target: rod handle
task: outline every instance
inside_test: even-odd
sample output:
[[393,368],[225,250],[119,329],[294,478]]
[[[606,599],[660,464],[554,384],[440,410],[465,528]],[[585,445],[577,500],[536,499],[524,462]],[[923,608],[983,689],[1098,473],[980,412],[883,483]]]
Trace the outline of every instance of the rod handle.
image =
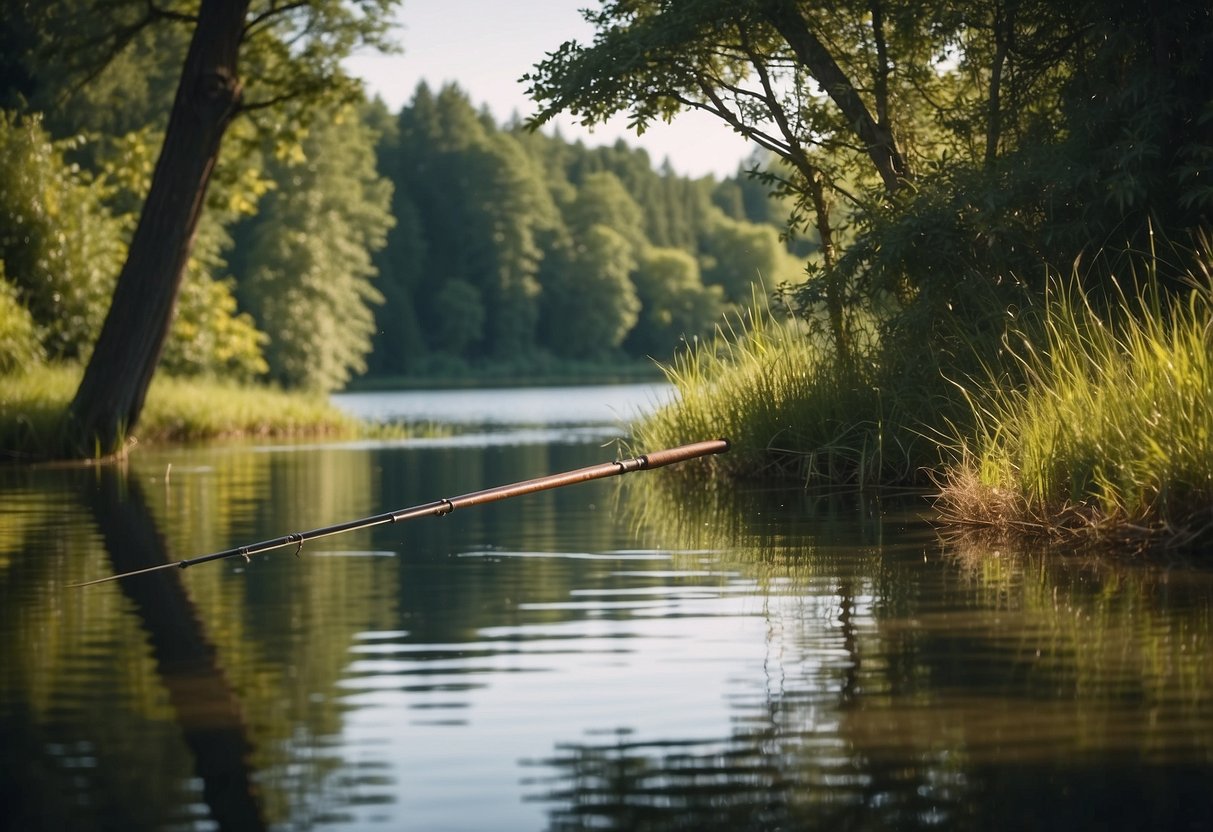
[[652,452],[641,457],[644,461],[644,469],[650,469],[657,468],[707,455],[723,453],[729,449],[729,443],[727,439],[717,439],[693,443],[669,449]]

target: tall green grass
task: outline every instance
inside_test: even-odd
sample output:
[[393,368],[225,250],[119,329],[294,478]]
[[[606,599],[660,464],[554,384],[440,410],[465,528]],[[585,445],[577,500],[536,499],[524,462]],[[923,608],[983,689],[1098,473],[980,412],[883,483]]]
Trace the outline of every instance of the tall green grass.
[[633,440],[640,448],[663,447],[700,439],[727,437],[733,448],[714,462],[729,476],[794,478],[807,484],[866,485],[911,478],[915,463],[911,445],[926,444],[897,417],[899,403],[887,396],[876,375],[876,366],[871,360],[841,361],[828,339],[799,319],[778,320],[764,304],[757,304],[711,338],[691,345],[666,368],[667,378],[679,391],[676,401],[633,426]]
[[160,376],[153,381],[136,435],[143,441],[167,441],[178,442],[229,437],[267,436],[281,437],[300,436],[357,436],[363,428],[358,421],[334,407],[325,394],[283,390],[273,387],[245,384],[232,381]]
[[995,368],[982,383],[966,390],[975,417],[971,432],[956,437],[961,459],[947,472],[940,505],[946,518],[960,523],[1055,535],[1083,534],[1094,537],[1183,544],[1208,536],[1213,529],[1213,287],[1206,257],[1198,264],[1187,296],[1164,296],[1154,277],[1152,264],[1115,288],[1110,298],[1094,299],[1080,291],[1077,279],[1052,280],[1037,333],[1022,332],[1010,351],[1027,381],[1013,386],[999,383],[1005,376]]
[[[159,376],[152,383],[141,419],[130,439],[142,442],[179,442],[243,436],[357,435],[364,429],[357,421],[333,407],[325,396],[290,392],[273,388],[194,378],[183,379]],[[80,369],[66,366],[41,366],[34,370],[0,375],[0,461],[32,461],[52,456],[60,445],[63,417],[79,383]]]
[[0,462],[20,462],[37,461],[52,457],[61,443],[65,410],[73,396],[80,379],[80,369],[38,364],[29,369],[0,374]]

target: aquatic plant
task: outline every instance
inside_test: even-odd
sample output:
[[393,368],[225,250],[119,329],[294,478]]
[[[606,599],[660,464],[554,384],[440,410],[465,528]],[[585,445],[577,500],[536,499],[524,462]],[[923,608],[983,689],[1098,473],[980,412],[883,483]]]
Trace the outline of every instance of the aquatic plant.
[[675,401],[632,427],[637,447],[661,447],[693,437],[722,436],[730,439],[733,451],[714,462],[732,476],[792,478],[805,482],[863,486],[880,482],[903,481],[913,475],[915,457],[910,448],[922,438],[899,419],[896,398],[887,398],[878,380],[876,362],[870,359],[840,360],[829,338],[816,327],[796,317],[780,318],[759,297],[754,304],[719,329],[715,337],[689,344],[664,370],[679,394]]

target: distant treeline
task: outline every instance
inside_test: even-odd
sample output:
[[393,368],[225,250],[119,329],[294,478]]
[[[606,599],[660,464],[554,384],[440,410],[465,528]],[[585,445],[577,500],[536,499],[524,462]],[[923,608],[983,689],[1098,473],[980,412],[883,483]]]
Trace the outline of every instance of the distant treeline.
[[750,301],[755,284],[769,288],[802,278],[803,264],[779,238],[786,214],[767,197],[767,187],[741,173],[722,182],[678,176],[667,164],[657,171],[646,152],[620,144],[592,149],[516,126],[499,127],[486,112],[477,112],[459,88],[447,86],[435,94],[424,84],[393,121],[378,104],[369,109],[379,135],[379,171],[393,183],[392,213],[396,223],[376,261],[385,302],[376,309],[377,333],[370,361],[372,373],[401,374],[452,362],[523,359],[538,352],[565,358],[604,359],[621,356],[669,358],[682,339],[708,335],[730,306]]
[[[333,390],[364,372],[381,376],[461,374],[480,366],[509,366],[520,372],[569,360],[607,363],[649,357],[668,360],[682,340],[708,335],[732,305],[749,301],[755,283],[768,289],[803,278],[804,239],[795,257],[780,236],[787,213],[766,195],[769,187],[741,173],[722,182],[680,176],[626,145],[594,149],[512,125],[498,125],[453,85],[434,92],[422,85],[398,115],[356,94],[321,109],[280,107],[252,113],[230,130],[211,186],[161,368],[173,374],[268,379],[288,387]],[[185,32],[153,26],[85,83],[68,83],[73,68],[39,58],[54,51],[10,50],[0,86],[0,372],[57,362],[79,362],[87,356],[100,329],[151,176],[185,45]],[[0,40],[40,35],[0,30]]]

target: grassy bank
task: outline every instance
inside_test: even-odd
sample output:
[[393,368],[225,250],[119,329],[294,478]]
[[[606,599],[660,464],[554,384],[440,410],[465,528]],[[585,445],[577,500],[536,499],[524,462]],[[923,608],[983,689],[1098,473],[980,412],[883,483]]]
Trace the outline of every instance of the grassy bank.
[[1043,327],[1034,342],[1025,340],[1012,353],[1027,379],[1025,384],[1005,387],[993,382],[1000,376],[991,372],[988,383],[969,391],[975,417],[971,434],[957,438],[962,458],[945,472],[941,509],[955,523],[985,527],[996,531],[1182,546],[1209,538],[1213,532],[1213,293],[1207,283],[1182,297],[1163,298],[1150,279],[1138,292],[1122,294],[1101,312],[1071,284],[1056,285],[1044,305]]
[[[736,449],[717,463],[728,477],[787,477],[809,484],[858,486],[943,484],[938,506],[945,522],[1010,535],[1063,536],[1073,540],[1176,546],[1213,538],[1213,281],[1205,274],[1185,296],[1163,296],[1146,271],[1142,284],[1129,281],[1121,294],[1095,302],[1076,289],[1077,281],[1053,281],[1049,297],[1020,315],[1004,339],[950,351],[952,365],[937,366],[928,343],[915,350],[874,349],[853,364],[840,363],[827,343],[806,333],[804,326],[754,314],[716,341],[682,355],[667,372],[681,393],[678,401],[634,428],[634,439],[639,447],[660,447],[711,436],[728,436]],[[998,356],[975,381],[964,365],[978,355]]]
[[762,309],[747,313],[712,340],[701,342],[677,357],[667,369],[667,376],[680,392],[677,401],[633,427],[638,447],[664,447],[695,439],[729,437],[733,449],[714,463],[730,477],[778,477],[810,485],[827,484],[860,487],[912,483],[939,458],[937,446],[918,430],[914,414],[925,405],[918,389],[906,379],[895,382],[875,358],[875,349],[851,362],[840,362],[828,339],[801,320],[776,320]]
[[[324,395],[292,393],[261,386],[240,385],[232,382],[200,379],[180,379],[158,376],[151,386],[141,420],[131,439],[141,442],[179,442],[242,436],[284,437],[293,436],[355,436],[363,429],[358,422],[332,406]],[[63,416],[79,381],[80,369],[70,367],[39,367],[36,371],[0,375],[0,461],[22,461],[45,457],[57,444]]]

